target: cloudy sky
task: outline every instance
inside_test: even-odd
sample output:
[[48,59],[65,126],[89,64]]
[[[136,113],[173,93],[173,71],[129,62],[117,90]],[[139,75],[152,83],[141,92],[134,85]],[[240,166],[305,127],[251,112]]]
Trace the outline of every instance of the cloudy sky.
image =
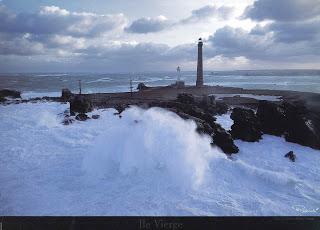
[[199,37],[204,38],[204,65],[206,70],[261,69],[320,68],[320,0],[218,0],[214,1],[204,0],[76,0],[69,1],[60,0],[0,0],[0,72],[109,72],[174,71],[179,64],[183,70],[196,70],[196,44]]

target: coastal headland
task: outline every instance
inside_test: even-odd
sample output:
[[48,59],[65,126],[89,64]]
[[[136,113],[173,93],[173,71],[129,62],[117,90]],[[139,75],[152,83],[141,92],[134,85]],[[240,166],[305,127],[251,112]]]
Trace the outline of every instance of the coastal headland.
[[[121,113],[128,107],[133,105],[141,107],[145,109],[152,107],[160,107],[172,111],[184,119],[192,119],[197,125],[197,132],[201,134],[205,134],[212,137],[212,144],[218,146],[227,154],[233,154],[239,151],[238,147],[234,143],[234,139],[240,139],[244,141],[255,142],[261,139],[262,134],[268,134],[285,137],[287,141],[296,143],[316,149],[320,149],[320,94],[305,92],[273,90],[254,90],[231,87],[211,86],[183,86],[185,87],[170,86],[148,87],[141,83],[137,91],[130,92],[108,93],[76,94],[67,89],[63,89],[61,97],[52,97],[34,98],[27,100],[2,100],[4,104],[9,103],[15,103],[34,102],[46,100],[65,103],[70,102],[70,109],[65,115],[64,125],[71,125],[75,120],[84,121],[91,118],[85,114],[95,109],[110,108],[114,108],[118,111],[117,115],[121,118]],[[231,130],[226,130],[217,123],[215,116],[224,114],[230,112],[233,123]],[[17,97],[17,92],[14,92],[9,95],[2,95],[2,97],[6,96]],[[98,119],[96,115],[93,119]],[[289,159],[294,159],[294,155]]]

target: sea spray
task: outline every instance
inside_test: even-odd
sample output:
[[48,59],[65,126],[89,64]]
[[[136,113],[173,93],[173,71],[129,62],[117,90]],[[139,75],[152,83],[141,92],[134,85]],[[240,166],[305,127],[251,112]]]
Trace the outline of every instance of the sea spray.
[[210,145],[210,137],[197,134],[195,130],[196,126],[194,122],[189,120],[185,121],[173,113],[159,108],[153,108],[145,110],[136,107],[132,107],[123,112],[121,119],[115,119],[111,127],[105,127],[105,131],[97,138],[93,145],[93,149],[86,156],[84,160],[83,165],[88,174],[97,178],[122,175],[123,176],[136,176],[160,178],[168,183],[172,183],[176,185],[191,186],[195,187],[201,185],[204,180],[209,167],[209,163],[215,153],[221,153]]
[[[319,215],[320,199],[319,169],[320,151],[295,144],[286,142],[283,138],[266,135],[259,142],[251,143],[236,140],[240,152],[229,159],[222,153],[214,148],[209,147],[210,137],[202,137],[195,132],[195,124],[191,121],[186,121],[178,117],[173,113],[160,109],[142,110],[134,107],[123,112],[121,119],[115,115],[113,109],[96,110],[88,115],[99,114],[100,118],[96,120],[92,119],[84,122],[76,121],[68,126],[63,125],[63,112],[70,106],[65,104],[50,102],[46,103],[26,103],[0,106],[0,180],[1,184],[0,215],[108,215],[115,216],[132,215],[136,216],[157,215],[223,215]],[[292,149],[299,158],[294,164],[286,159],[283,155]],[[224,123],[227,116],[217,121]],[[316,210],[316,212],[305,212],[305,210]],[[199,180],[200,187],[195,186]],[[306,209],[296,208],[302,206]]]

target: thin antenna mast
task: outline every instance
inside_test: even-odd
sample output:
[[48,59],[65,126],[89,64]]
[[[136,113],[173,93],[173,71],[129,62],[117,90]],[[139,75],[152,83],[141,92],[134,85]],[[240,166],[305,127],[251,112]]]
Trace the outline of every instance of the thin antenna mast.
[[131,98],[133,94],[133,86],[132,81],[132,77],[130,74],[130,86]]
[[81,80],[78,80],[79,84],[79,93],[81,96],[82,93]]

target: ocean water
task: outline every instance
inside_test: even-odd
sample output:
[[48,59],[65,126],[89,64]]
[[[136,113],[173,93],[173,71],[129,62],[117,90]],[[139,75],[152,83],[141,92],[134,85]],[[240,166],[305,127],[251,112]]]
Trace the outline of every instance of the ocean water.
[[[75,92],[79,92],[79,80],[81,80],[83,93],[102,92],[116,92],[129,91],[130,87],[129,83],[131,77],[134,89],[137,87],[138,83],[142,82],[149,86],[169,85],[175,82],[178,75],[174,72],[159,72],[157,73],[143,73],[121,74],[71,73],[13,74],[0,74],[0,89],[4,88],[15,89],[23,92],[25,98],[45,95],[56,96],[60,95],[61,89],[68,88]],[[292,90],[307,92],[313,92],[320,93],[320,70],[252,70],[250,71],[233,71],[205,72],[204,75],[205,84],[214,85],[240,87],[248,89],[269,89]],[[195,84],[196,72],[181,72],[181,79],[191,86]]]
[[[234,216],[253,215],[257,216],[284,215],[294,215],[320,216],[320,151],[286,142],[283,138],[265,135],[260,142],[252,143],[236,141],[241,151],[230,159],[217,148],[211,148],[209,136],[201,136],[195,131],[196,127],[194,122],[181,119],[174,113],[158,108],[146,110],[133,107],[123,112],[122,118],[114,114],[114,109],[96,110],[89,114],[100,114],[99,120],[91,120],[84,122],[77,121],[69,126],[62,125],[64,111],[68,109],[68,104],[48,102],[13,104],[0,107],[0,181],[1,185],[0,196],[0,215],[48,215],[52,216],[69,215],[125,215],[222,216]],[[227,114],[217,119],[227,130],[232,124],[231,117]],[[297,156],[297,161],[293,163],[283,156],[292,149]]]

